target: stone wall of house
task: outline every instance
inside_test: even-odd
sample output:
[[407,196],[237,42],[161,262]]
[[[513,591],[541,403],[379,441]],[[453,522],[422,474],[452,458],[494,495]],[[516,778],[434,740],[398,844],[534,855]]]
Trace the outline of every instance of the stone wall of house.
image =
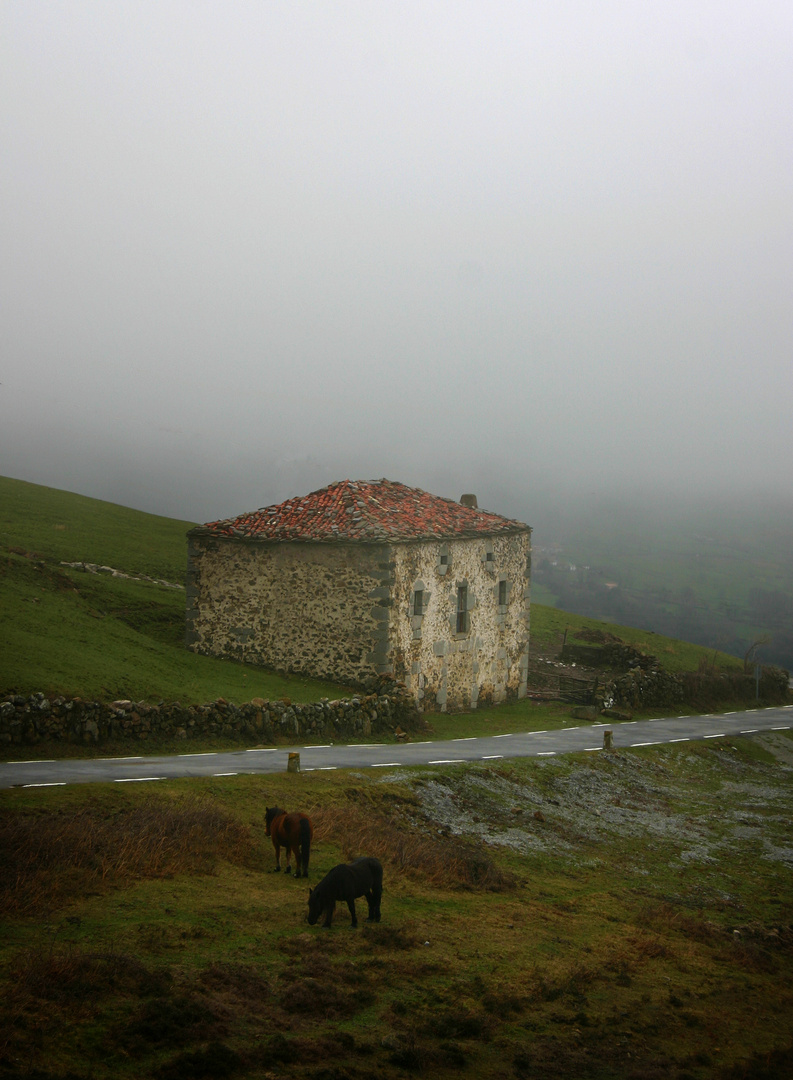
[[177,702],[156,704],[126,701],[107,703],[60,697],[49,698],[41,693],[28,696],[10,695],[0,700],[0,745],[30,745],[50,741],[101,745],[110,741],[144,741],[165,738],[189,740],[198,737],[221,737],[249,745],[296,739],[346,740],[371,736],[394,736],[399,729],[407,734],[424,728],[413,697],[402,685],[381,682],[377,692],[348,699],[304,704],[256,699],[239,706],[221,699],[207,705],[183,706]]
[[194,651],[358,686],[372,675],[390,670],[389,648],[390,587],[394,575],[388,546],[372,544],[272,543],[260,544],[191,537],[188,563],[186,644]]
[[[481,703],[525,696],[528,670],[529,614],[530,533],[397,545],[394,551],[394,610],[391,623],[393,673],[414,692],[421,708],[428,710],[476,706]],[[460,585],[466,588],[466,606],[463,631],[458,633],[458,598]]]

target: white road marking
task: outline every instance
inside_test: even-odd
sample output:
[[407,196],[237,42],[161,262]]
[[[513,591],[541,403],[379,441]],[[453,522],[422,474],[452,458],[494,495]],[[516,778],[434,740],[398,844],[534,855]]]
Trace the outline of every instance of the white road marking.
[[117,757],[98,759],[105,761],[130,761],[143,760],[143,755],[139,756]]
[[113,782],[121,783],[130,782],[138,782],[157,781],[167,779],[164,777],[136,777],[132,778],[127,778],[117,779]]
[[372,767],[398,767],[402,764],[398,762],[387,762],[383,763],[373,763]]
[[191,757],[206,756],[217,756],[217,752],[197,752],[193,753],[186,753],[177,755],[181,758]]
[[462,738],[457,738],[450,741],[454,742],[458,742],[475,741],[476,737],[464,737]]
[[[507,733],[509,734],[499,734],[492,737],[496,738],[503,738],[512,737],[512,733]],[[539,734],[543,732],[538,732],[535,734]]]
[[488,755],[482,757],[482,760],[490,760],[503,759],[503,755]]
[[212,776],[218,777],[235,776],[239,774],[235,772],[222,772],[220,773],[216,773]]
[[770,729],[773,731],[787,730],[791,729],[787,725],[785,726],[775,726]]
[[726,733],[717,733],[713,734],[707,734],[702,737],[708,739],[713,738],[726,737]]
[[551,751],[549,752],[538,752],[537,756],[555,756],[555,752]]
[[638,742],[630,745],[633,747],[657,745],[662,744],[659,742]]
[[36,764],[53,763],[55,759],[30,759],[32,760],[14,761],[6,762],[10,765],[15,764]]
[[740,734],[744,734],[755,733],[759,731],[759,729],[745,729],[740,732]]
[[450,764],[463,763],[465,759],[439,759],[429,761],[428,764],[433,765],[443,765]]
[[39,783],[32,783],[20,785],[24,788],[34,788],[54,786],[66,786],[65,782],[43,782]]
[[675,743],[685,742],[691,740],[687,737],[680,737],[682,738],[678,738],[670,740],[670,742]]
[[251,753],[268,753],[277,752],[277,748],[249,748],[244,752]]

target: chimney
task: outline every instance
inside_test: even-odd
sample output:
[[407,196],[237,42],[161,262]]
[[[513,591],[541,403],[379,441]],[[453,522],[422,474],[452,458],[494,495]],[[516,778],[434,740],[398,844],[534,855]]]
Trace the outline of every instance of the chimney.
[[461,504],[467,507],[477,509],[478,507],[477,498],[475,494],[463,494],[460,499]]

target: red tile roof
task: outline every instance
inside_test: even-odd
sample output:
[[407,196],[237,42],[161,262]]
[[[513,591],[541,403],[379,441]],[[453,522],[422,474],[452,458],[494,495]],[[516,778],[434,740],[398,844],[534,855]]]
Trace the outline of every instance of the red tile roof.
[[191,535],[255,541],[332,542],[336,541],[391,542],[493,535],[528,531],[528,525],[382,478],[378,481],[340,481],[312,493],[230,519],[213,522],[193,528]]

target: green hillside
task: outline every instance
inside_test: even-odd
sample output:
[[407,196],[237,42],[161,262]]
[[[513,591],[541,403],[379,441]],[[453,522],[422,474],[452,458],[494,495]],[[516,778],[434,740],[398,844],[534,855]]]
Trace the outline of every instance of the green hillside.
[[[0,692],[63,694],[102,699],[179,700],[184,704],[209,702],[221,696],[238,703],[256,696],[308,701],[349,692],[344,687],[313,680],[281,675],[261,668],[195,655],[183,647],[186,556],[186,532],[192,523],[151,515],[94,499],[6,478],[0,478],[0,629],[4,646],[0,653]],[[713,663],[713,651],[624,626],[610,625],[609,630],[658,657],[671,670],[695,670],[702,662]],[[532,652],[554,649],[564,634],[603,623],[541,605],[532,606]],[[68,563],[92,563],[155,581],[137,580],[81,570]],[[721,655],[719,666],[737,666],[737,660]]]
[[[0,628],[4,645],[0,653],[0,692],[62,694],[101,699],[163,700],[202,703],[222,697],[243,702],[257,696],[308,701],[345,694],[347,689],[328,682],[283,676],[254,667],[194,655],[183,647],[185,601],[186,533],[193,523],[155,516],[94,499],[6,478],[0,478]],[[174,587],[102,573],[89,573],[63,564],[79,561],[171,583]]]

